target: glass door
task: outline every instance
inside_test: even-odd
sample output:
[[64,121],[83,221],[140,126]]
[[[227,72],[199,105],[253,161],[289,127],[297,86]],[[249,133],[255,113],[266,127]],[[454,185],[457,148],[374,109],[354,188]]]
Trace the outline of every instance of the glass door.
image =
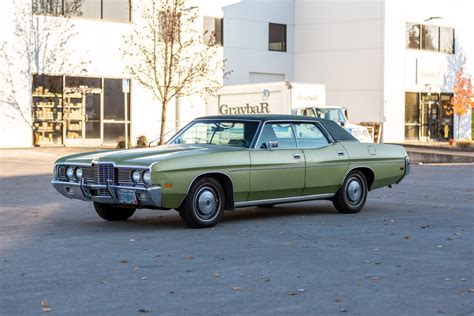
[[101,144],[101,90],[99,89],[87,91],[84,100],[84,127],[83,136],[83,144],[87,146],[100,146]]
[[100,78],[72,77],[65,77],[64,104],[64,142],[66,146],[101,146],[101,117],[102,87]]
[[421,94],[420,111],[421,126],[420,131],[420,140],[425,141],[433,140],[434,139],[438,139],[439,134],[438,127],[438,114],[439,94]]

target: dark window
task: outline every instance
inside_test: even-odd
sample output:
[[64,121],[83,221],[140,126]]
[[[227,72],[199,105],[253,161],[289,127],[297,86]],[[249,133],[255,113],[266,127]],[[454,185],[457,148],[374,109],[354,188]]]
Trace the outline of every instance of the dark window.
[[279,51],[286,52],[287,48],[287,27],[285,24],[281,24],[269,23],[269,50],[272,51]]
[[440,51],[446,53],[450,54],[454,54],[454,30],[453,28],[441,27],[440,30]]
[[130,0],[102,0],[103,16],[101,17],[105,20],[122,21],[126,22],[130,21]]
[[420,47],[420,26],[419,24],[407,23],[406,26],[406,33],[407,43],[406,47],[408,48],[419,49]]
[[223,45],[223,18],[204,17],[203,26],[203,40],[205,44],[210,45]]
[[439,51],[439,27],[436,26],[422,25],[422,37],[421,35],[422,43],[421,48],[425,50],[428,50]]
[[125,107],[124,94],[122,91],[122,79],[104,79],[104,119],[106,120],[125,121]]
[[78,77],[66,77],[66,87],[71,88],[81,88],[79,87],[86,88],[101,88],[101,79],[99,78]]

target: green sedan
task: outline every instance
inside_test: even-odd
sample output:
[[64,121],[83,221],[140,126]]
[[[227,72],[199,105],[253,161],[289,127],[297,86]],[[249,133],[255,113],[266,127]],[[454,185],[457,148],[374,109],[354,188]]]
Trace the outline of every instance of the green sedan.
[[325,119],[286,115],[231,115],[227,116],[209,116],[196,119],[183,128],[164,145],[152,148],[102,151],[77,154],[61,158],[55,162],[53,185],[58,192],[67,197],[92,202],[99,216],[108,221],[119,221],[129,219],[139,207],[162,210],[177,209],[182,219],[189,227],[198,228],[212,227],[221,220],[224,210],[255,206],[270,207],[276,204],[314,200],[331,200],[340,213],[357,213],[364,207],[368,191],[397,184],[409,173],[410,167],[407,154],[403,147],[395,145],[360,143],[336,123]]

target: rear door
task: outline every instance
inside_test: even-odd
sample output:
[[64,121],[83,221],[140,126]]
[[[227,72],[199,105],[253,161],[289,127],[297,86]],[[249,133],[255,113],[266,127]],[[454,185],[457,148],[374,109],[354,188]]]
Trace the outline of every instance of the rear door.
[[339,142],[331,142],[322,130],[320,125],[314,122],[293,123],[293,125],[296,135],[298,146],[304,153],[306,164],[305,182],[303,195],[307,195],[331,193],[335,193],[342,183],[344,177],[348,167],[348,156],[344,147]]
[[[279,122],[267,122],[264,126],[255,149],[250,151],[251,166],[250,173],[250,188],[249,201],[269,199],[300,196],[303,191],[305,183],[305,161],[303,152],[298,149],[293,129],[291,123]],[[278,142],[278,147],[269,149],[267,144],[270,142]]]

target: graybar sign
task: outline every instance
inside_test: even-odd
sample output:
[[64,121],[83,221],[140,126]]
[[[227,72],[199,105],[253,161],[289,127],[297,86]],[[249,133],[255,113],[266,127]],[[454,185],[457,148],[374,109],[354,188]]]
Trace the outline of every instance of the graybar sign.
[[247,103],[243,106],[231,106],[227,104],[223,104],[219,106],[219,114],[223,115],[232,114],[265,114],[270,113],[269,104],[268,102],[261,102],[257,105],[251,105]]

